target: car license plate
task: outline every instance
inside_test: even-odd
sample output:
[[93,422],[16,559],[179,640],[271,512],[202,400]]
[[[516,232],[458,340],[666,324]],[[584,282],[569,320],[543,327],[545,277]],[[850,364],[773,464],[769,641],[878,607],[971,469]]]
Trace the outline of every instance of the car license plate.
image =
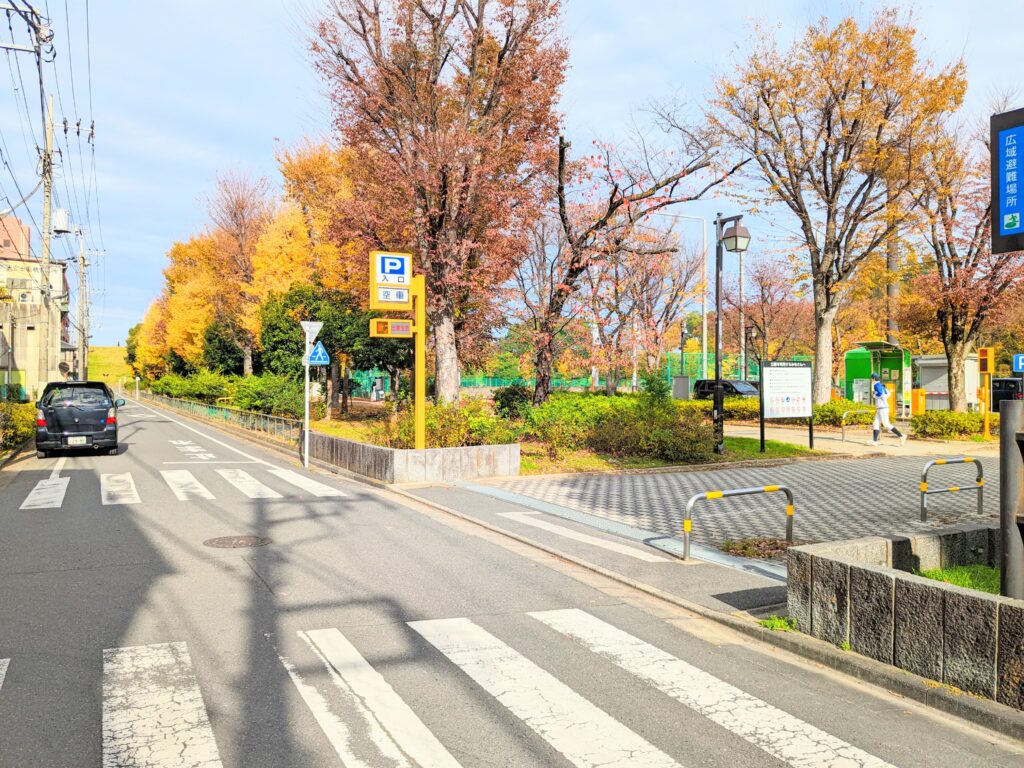
[[88,445],[89,438],[85,436],[73,436],[68,438],[66,443],[70,446]]

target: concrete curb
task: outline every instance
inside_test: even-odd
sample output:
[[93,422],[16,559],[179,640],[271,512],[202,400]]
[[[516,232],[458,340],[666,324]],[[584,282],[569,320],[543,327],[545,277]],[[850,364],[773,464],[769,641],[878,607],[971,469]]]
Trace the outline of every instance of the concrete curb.
[[752,621],[711,609],[598,565],[531,540],[440,504],[414,495],[400,488],[388,487],[389,492],[432,508],[539,550],[553,556],[724,625],[753,638],[780,648],[822,665],[1015,739],[1024,740],[1024,714],[999,704],[951,689],[941,684],[837,648],[827,643],[802,634],[769,630]]
[[3,454],[0,454],[0,470],[22,453],[33,439],[33,437],[29,437],[21,444]]

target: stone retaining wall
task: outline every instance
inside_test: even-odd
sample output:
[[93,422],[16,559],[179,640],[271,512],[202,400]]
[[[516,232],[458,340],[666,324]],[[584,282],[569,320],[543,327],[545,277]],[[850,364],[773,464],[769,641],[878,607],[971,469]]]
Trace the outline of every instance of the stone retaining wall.
[[371,479],[386,483],[447,482],[491,477],[518,476],[520,471],[520,444],[514,444],[416,450],[412,449],[393,449],[339,438],[310,431],[310,457]]
[[1024,711],[1024,602],[961,588],[914,575],[911,571],[971,564],[998,565],[1001,545],[999,526],[964,525],[911,536],[873,537],[830,543],[794,547],[789,550],[788,608],[800,631],[873,659]]

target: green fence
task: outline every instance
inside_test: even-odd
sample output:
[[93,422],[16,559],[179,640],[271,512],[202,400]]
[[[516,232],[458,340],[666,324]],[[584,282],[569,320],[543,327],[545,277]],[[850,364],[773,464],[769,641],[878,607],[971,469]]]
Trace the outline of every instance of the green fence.
[[140,394],[140,399],[151,401],[172,409],[213,422],[217,422],[248,430],[259,432],[283,441],[297,442],[301,435],[303,421],[238,409],[167,397],[142,390]]

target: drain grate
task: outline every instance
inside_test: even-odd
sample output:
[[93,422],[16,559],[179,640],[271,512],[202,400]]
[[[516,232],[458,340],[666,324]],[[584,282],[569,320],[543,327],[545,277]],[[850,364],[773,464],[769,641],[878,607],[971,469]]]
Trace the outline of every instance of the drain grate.
[[203,545],[212,548],[250,548],[261,547],[271,543],[271,539],[265,537],[253,536],[226,536],[209,539],[203,542]]

